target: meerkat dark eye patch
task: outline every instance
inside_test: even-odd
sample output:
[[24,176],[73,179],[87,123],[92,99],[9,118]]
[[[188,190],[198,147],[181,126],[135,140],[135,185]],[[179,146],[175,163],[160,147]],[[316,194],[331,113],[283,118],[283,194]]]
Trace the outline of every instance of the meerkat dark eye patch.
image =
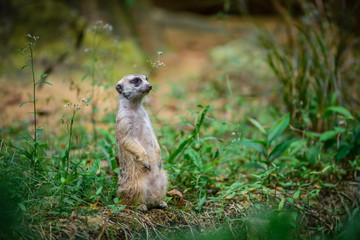
[[117,86],[116,84],[116,89],[118,92],[118,93],[122,94],[123,90],[123,88],[119,83]]
[[131,80],[130,79],[130,83],[135,85],[136,87],[140,85],[141,85],[142,81],[140,78],[137,77],[135,78]]

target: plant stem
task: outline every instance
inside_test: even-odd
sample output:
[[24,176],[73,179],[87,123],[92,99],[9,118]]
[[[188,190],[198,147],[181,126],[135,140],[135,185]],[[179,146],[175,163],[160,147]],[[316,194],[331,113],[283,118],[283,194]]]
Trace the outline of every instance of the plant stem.
[[31,66],[32,71],[33,87],[33,102],[34,126],[34,152],[36,157],[37,143],[37,131],[36,133],[37,125],[37,119],[36,114],[37,116],[36,107],[36,84],[35,80],[34,63],[33,50],[31,44],[29,46],[30,50]]
[[73,110],[73,114],[71,119],[69,131],[69,138],[68,147],[68,151],[66,151],[66,165],[65,180],[67,179],[69,167],[70,158],[70,154],[72,138],[72,131],[74,119],[76,111],[77,110]]
[[96,86],[95,77],[95,68],[97,60],[97,49],[100,42],[96,43],[96,34],[93,39],[93,47],[94,45],[92,60],[93,61],[92,66],[91,73],[92,81],[91,100],[92,111],[91,114],[91,119],[93,131],[93,141],[96,145],[97,141],[96,127],[95,112],[96,107],[95,90],[95,84]]

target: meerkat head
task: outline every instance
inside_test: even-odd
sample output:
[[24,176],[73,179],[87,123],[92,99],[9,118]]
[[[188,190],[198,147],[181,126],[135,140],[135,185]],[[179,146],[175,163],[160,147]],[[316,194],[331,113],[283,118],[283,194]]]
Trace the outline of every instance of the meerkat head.
[[149,93],[152,88],[152,85],[147,81],[147,77],[144,75],[135,74],[131,74],[123,77],[116,85],[116,89],[119,94],[129,100],[134,100],[141,99],[146,95]]

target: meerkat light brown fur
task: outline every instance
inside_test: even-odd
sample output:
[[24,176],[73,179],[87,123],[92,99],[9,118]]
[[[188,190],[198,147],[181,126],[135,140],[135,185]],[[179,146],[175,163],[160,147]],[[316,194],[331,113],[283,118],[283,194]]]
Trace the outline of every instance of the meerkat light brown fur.
[[118,92],[118,108],[116,120],[116,129],[115,133],[118,151],[120,170],[117,195],[122,199],[122,203],[141,205],[146,212],[147,208],[146,205],[157,205],[160,207],[167,207],[166,203],[162,201],[165,196],[167,188],[167,173],[162,168],[160,148],[152,128],[149,117],[142,105],[142,100],[144,96],[148,94],[152,87],[144,75],[133,74],[124,76],[117,84],[116,89]]

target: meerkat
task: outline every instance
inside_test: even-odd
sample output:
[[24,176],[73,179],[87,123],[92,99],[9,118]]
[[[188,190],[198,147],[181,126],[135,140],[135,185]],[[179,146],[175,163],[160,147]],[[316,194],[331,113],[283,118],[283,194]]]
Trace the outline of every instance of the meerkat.
[[167,175],[166,171],[162,169],[161,154],[160,148],[152,127],[149,117],[142,105],[142,98],[149,93],[153,86],[147,80],[147,76],[136,74],[131,74],[123,77],[116,85],[116,89],[118,93],[118,109],[116,119],[116,126],[115,135],[117,144],[120,169],[117,194],[120,199],[122,199],[122,203],[129,204],[135,204],[141,207],[143,211],[147,211],[147,206],[151,205],[166,209],[167,205],[163,200],[166,194],[167,188]]

